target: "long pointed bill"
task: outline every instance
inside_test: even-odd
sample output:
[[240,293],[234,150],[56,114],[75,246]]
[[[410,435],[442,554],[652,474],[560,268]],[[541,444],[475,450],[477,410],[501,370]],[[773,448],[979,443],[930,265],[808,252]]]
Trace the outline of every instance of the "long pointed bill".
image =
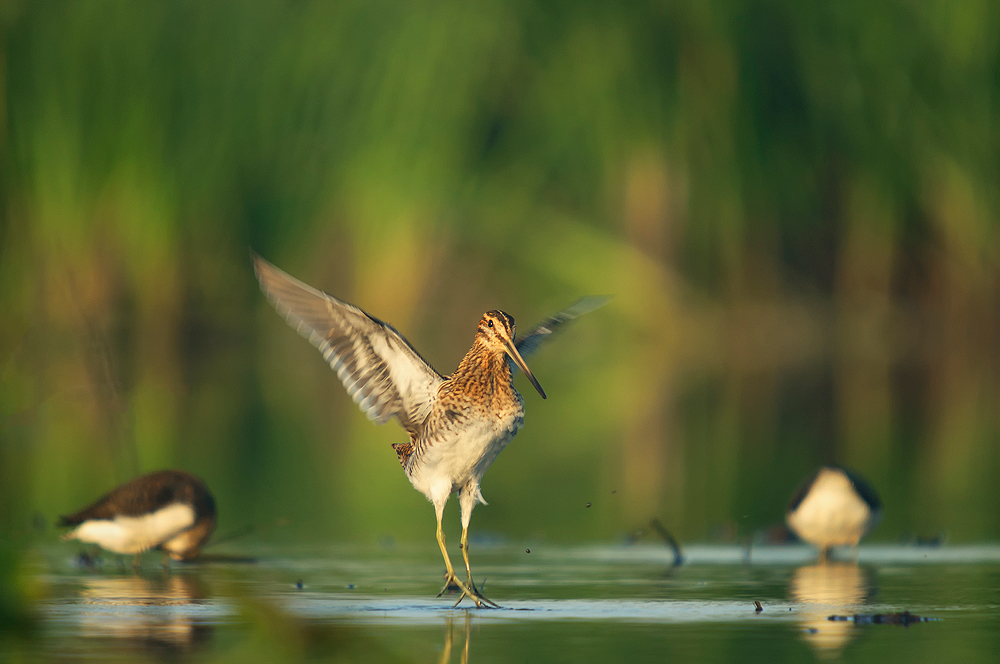
[[518,351],[512,340],[505,340],[506,351],[518,367],[525,375],[536,389],[543,399],[547,398],[543,389],[533,375]]

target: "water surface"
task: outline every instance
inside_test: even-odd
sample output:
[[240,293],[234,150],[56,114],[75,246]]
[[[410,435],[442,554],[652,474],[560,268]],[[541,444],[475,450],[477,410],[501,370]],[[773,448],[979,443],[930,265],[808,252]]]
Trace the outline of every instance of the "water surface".
[[[815,657],[858,660],[995,662],[1000,652],[1000,546],[869,546],[838,561],[820,565],[806,547],[688,547],[682,566],[672,566],[669,552],[658,546],[515,547],[482,545],[472,551],[474,569],[501,610],[478,610],[467,601],[453,609],[454,598],[435,598],[443,567],[430,547],[261,547],[239,553],[253,555],[255,562],[216,561],[174,566],[167,572],[150,556],[138,573],[111,556],[92,568],[78,564],[67,547],[37,552],[29,572],[44,591],[38,606],[42,624],[35,638],[20,644],[25,654],[46,659],[160,660],[243,661],[318,659],[420,662],[462,661],[481,662],[536,661],[608,662],[677,658],[687,661],[808,661]],[[907,626],[891,624],[855,624],[853,616],[890,615],[906,611],[933,620]]]

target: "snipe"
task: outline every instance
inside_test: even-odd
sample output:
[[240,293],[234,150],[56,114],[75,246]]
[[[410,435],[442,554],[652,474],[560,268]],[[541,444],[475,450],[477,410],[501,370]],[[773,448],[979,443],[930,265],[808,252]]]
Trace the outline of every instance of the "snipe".
[[181,470],[162,470],[143,475],[121,485],[83,509],[71,515],[60,517],[59,526],[74,528],[61,536],[65,540],[75,539],[82,542],[93,543],[114,553],[135,555],[133,564],[137,566],[143,551],[158,548],[175,560],[187,560],[197,555],[213,531],[216,523],[216,508],[214,499],[203,481],[191,474]]
[[861,539],[878,525],[882,517],[881,503],[876,492],[867,482],[854,472],[838,466],[825,466],[820,468],[795,492],[786,514],[786,521],[791,530],[801,539],[818,547],[820,560],[825,561],[833,547],[840,546],[856,547]]
[[[513,386],[514,367],[520,369],[544,399],[546,395],[522,358],[533,351],[561,325],[604,304],[606,297],[585,298],[537,326],[516,342],[514,318],[497,309],[482,315],[473,344],[452,376],[445,377],[436,372],[395,329],[354,306],[305,285],[254,254],[254,267],[263,291],[287,322],[319,349],[360,409],[378,425],[395,416],[409,435],[409,441],[392,445],[409,480],[434,505],[437,523],[436,537],[446,565],[446,583],[439,596],[452,587],[462,591],[455,607],[468,595],[479,607],[497,605],[484,597],[473,582],[468,554],[468,527],[475,504],[484,501],[479,486],[485,472],[523,424],[523,399]],[[442,526],[443,509],[452,493],[458,493],[462,525],[461,548],[467,572],[466,582],[458,579],[447,552]]]

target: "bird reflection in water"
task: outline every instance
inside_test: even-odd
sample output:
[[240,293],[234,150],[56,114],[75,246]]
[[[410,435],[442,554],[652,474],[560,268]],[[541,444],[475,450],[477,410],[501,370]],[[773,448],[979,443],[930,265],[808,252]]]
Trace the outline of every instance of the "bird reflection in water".
[[[450,615],[446,620],[445,641],[444,646],[440,660],[440,664],[447,664],[450,662],[454,638],[454,630],[453,619]],[[468,664],[470,641],[470,614],[466,612],[464,623],[464,633],[465,639],[460,661],[463,664]]]
[[828,620],[830,615],[861,613],[860,607],[867,603],[873,591],[870,573],[855,562],[827,562],[814,565],[802,566],[795,570],[789,585],[789,595],[798,605],[798,616],[804,637],[819,655],[836,656],[857,633],[854,623]]
[[80,634],[85,637],[116,640],[126,645],[152,654],[170,657],[190,653],[207,644],[213,636],[214,626],[184,608],[188,606],[202,604],[208,597],[207,589],[198,576],[186,574],[166,574],[160,578],[144,578],[138,575],[116,576],[94,576],[81,579],[79,623]]

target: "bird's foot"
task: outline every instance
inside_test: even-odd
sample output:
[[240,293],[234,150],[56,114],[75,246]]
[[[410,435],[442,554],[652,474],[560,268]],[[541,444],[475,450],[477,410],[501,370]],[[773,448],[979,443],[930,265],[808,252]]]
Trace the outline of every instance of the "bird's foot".
[[478,608],[500,608],[500,606],[491,600],[485,597],[475,585],[473,582],[469,586],[471,593],[464,592],[463,594],[455,604],[453,608],[458,606],[462,599],[467,595],[475,602]]
[[461,595],[452,607],[457,607],[466,596],[473,600],[478,608],[501,608],[497,604],[485,597],[473,583],[467,584],[459,580],[455,575],[450,573],[446,577],[445,585],[437,596],[440,597],[445,594],[448,593],[461,591]]

